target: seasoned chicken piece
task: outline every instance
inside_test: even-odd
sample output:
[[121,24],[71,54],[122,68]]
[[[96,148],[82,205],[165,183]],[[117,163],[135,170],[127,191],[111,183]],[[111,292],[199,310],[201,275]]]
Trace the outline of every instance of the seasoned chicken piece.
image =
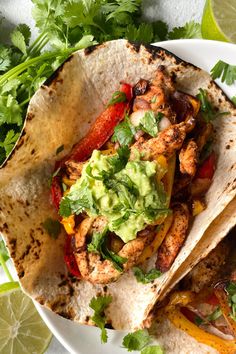
[[195,141],[194,140],[190,140],[182,147],[179,154],[180,166],[180,170],[182,174],[187,174],[193,177],[195,175],[197,167],[198,159],[198,147]]
[[152,110],[157,113],[158,112],[163,113],[165,117],[169,118],[172,123],[175,123],[175,114],[170,105],[169,100],[170,95],[174,90],[172,79],[165,73],[165,68],[161,65],[156,72],[156,77],[149,86],[146,80],[141,80],[135,85],[134,89],[134,93],[136,96],[134,100],[133,109],[134,112],[141,109],[144,110]]
[[[106,284],[115,281],[121,276],[122,272],[116,269],[110,260],[103,260],[100,254],[93,252],[88,252],[86,245],[87,238],[91,232],[100,232],[104,227],[105,218],[99,217],[93,220],[89,218],[85,219],[80,225],[75,235],[75,244],[76,250],[74,253],[79,270],[83,279],[87,280],[94,284]],[[144,249],[149,243],[151,243],[155,235],[155,230],[153,228],[149,230],[143,230],[138,234],[137,238],[125,244],[117,254],[122,257],[127,259],[123,266],[124,271],[128,270],[136,263]]]
[[141,137],[131,148],[131,153],[130,160],[134,159],[137,153],[137,151],[141,153],[141,158],[144,160],[151,160],[155,159],[158,155],[162,154],[166,157],[169,158],[175,151],[180,149],[182,145],[186,135],[186,126],[183,122],[179,124],[172,125],[161,132],[160,132],[156,138],[153,138],[146,141]]
[[182,282],[183,287],[194,292],[198,292],[205,287],[209,286],[213,283],[221,278],[220,274],[224,268],[230,249],[229,244],[225,242],[221,242],[209,255],[196,265],[190,273],[186,276]]
[[171,226],[167,234],[158,251],[157,261],[156,262],[156,266],[161,272],[165,272],[169,270],[176,257],[180,250],[185,240],[187,233],[189,222],[189,213],[187,205],[182,203],[174,204],[173,211],[173,221]]
[[81,177],[82,170],[85,164],[85,162],[80,162],[70,161],[70,160],[65,163],[67,171],[68,174],[70,179],[75,180],[76,180]]

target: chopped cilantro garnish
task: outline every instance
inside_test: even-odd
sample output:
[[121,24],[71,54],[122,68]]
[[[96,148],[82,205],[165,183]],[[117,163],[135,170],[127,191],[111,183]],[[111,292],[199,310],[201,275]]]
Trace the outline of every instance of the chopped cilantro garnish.
[[160,270],[156,269],[152,269],[146,273],[140,268],[138,267],[133,267],[133,271],[136,278],[138,282],[140,282],[144,284],[150,283],[151,282],[155,279],[161,276],[161,274]]
[[199,89],[199,93],[196,97],[200,100],[201,104],[201,110],[202,116],[205,121],[205,122],[209,122],[215,119],[220,116],[229,114],[227,113],[229,112],[224,112],[216,113],[211,104],[209,100],[207,95],[207,91],[201,88]]
[[127,146],[131,144],[134,140],[134,136],[136,132],[135,127],[132,126],[128,117],[126,117],[124,121],[119,124],[115,127],[113,136],[112,137],[112,141],[115,142],[120,142],[118,143],[122,146],[127,145]]
[[57,155],[64,150],[64,145],[62,145],[58,147],[56,151],[56,155]]
[[150,343],[150,337],[147,330],[145,329],[143,330],[138,330],[132,333],[127,334],[123,339],[123,343],[122,341],[123,347],[124,347],[129,351],[139,350],[140,351]]
[[227,85],[231,85],[235,82],[236,78],[236,67],[235,65],[231,65],[221,60],[219,60],[211,70],[211,75],[214,80],[218,78],[221,78],[221,82],[224,83],[224,81]]
[[61,229],[61,225],[59,221],[58,220],[50,219],[52,218],[47,218],[42,224],[43,227],[47,232],[53,239],[57,239],[58,235],[60,234]]
[[111,99],[108,103],[108,107],[109,106],[113,105],[117,103],[124,102],[127,100],[126,95],[125,93],[120,91],[115,91],[117,92],[114,92]]
[[108,305],[112,302],[112,296],[108,295],[110,296],[100,296],[96,298],[94,296],[91,300],[89,306],[94,310],[94,314],[91,319],[95,324],[97,326],[101,329],[101,341],[102,343],[106,343],[108,338],[107,333],[105,328],[106,320],[105,316],[104,311]]
[[123,271],[123,264],[128,260],[116,254],[112,251],[108,249],[107,242],[107,234],[108,230],[107,226],[102,232],[93,234],[91,243],[89,243],[87,247],[88,251],[88,252],[92,252],[99,253],[103,259],[106,259],[111,261],[116,269],[121,272]]
[[158,125],[160,121],[163,116],[163,114],[159,112],[156,114],[152,111],[147,111],[143,117],[141,118],[139,128],[150,135],[150,136],[155,137],[157,134],[159,130],[158,127]]

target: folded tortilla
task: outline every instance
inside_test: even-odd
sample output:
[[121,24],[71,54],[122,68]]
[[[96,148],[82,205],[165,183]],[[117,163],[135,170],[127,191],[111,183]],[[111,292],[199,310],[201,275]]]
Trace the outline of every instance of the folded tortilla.
[[[113,328],[130,330],[142,327],[150,311],[158,299],[164,295],[167,287],[171,287],[171,281],[181,265],[187,260],[199,243],[209,226],[233,199],[236,193],[235,157],[236,111],[219,87],[214,83],[206,72],[182,60],[163,48],[133,44],[125,40],[118,40],[109,42],[74,53],[35,94],[30,102],[23,131],[12,153],[0,170],[0,230],[6,242],[15,265],[22,287],[27,294],[63,317],[85,324],[91,324],[90,318],[93,313],[89,306],[92,297],[111,293],[113,300],[106,312],[106,318]],[[196,217],[186,241],[170,270],[151,283],[147,284],[138,283],[131,270],[121,276],[118,281],[104,286],[78,280],[68,274],[63,258],[63,248],[65,240],[65,234],[63,230],[57,239],[51,238],[42,225],[47,218],[57,219],[58,216],[50,200],[50,192],[49,181],[52,174],[55,162],[67,154],[73,145],[85,135],[91,124],[103,110],[105,104],[110,98],[113,92],[118,90],[121,80],[134,85],[141,77],[148,80],[153,79],[158,65],[164,65],[170,74],[174,73],[176,78],[176,88],[195,96],[200,88],[206,89],[213,105],[223,112],[230,112],[229,116],[223,116],[215,121],[215,149],[218,156],[217,167],[212,184],[207,194],[207,209]],[[208,245],[208,251],[225,236],[231,225],[225,225],[223,232],[216,236],[213,243]],[[55,152],[62,144],[65,148],[58,156]],[[149,262],[154,264],[156,255]]]

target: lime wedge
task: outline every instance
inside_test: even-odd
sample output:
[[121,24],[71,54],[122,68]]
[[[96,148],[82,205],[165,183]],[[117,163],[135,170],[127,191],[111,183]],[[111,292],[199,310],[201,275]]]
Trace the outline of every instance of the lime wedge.
[[236,43],[236,0],[225,1],[219,0],[207,0],[205,6],[202,19],[201,28],[203,38],[223,41]]
[[5,284],[5,292],[1,284],[0,291],[0,354],[40,354],[44,352],[48,346],[52,337],[51,333],[42,320],[35,307],[31,299],[23,293],[16,282],[13,282]]

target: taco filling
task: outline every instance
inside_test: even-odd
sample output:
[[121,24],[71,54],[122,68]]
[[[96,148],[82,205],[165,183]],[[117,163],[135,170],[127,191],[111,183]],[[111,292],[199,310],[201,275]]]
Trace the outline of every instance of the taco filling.
[[223,241],[202,261],[180,282],[179,289],[171,294],[168,304],[163,308],[157,311],[159,318],[167,317],[176,328],[184,331],[199,342],[214,348],[220,353],[236,353],[236,259],[234,231]]
[[205,92],[201,90],[199,96],[195,97],[175,89],[174,77],[168,76],[164,66],[159,66],[152,81],[140,79],[133,87],[127,83],[121,85],[120,90],[115,92],[105,109],[97,119],[86,136],[74,146],[70,154],[56,165],[51,188],[52,199],[58,211],[67,235],[65,250],[65,260],[69,270],[74,275],[92,283],[105,284],[115,281],[124,272],[137,265],[141,264],[157,252],[156,267],[161,273],[169,270],[186,239],[193,217],[203,211],[206,207],[204,196],[210,186],[216,166],[216,156],[212,149],[213,126],[204,114],[204,104],[208,103]]

